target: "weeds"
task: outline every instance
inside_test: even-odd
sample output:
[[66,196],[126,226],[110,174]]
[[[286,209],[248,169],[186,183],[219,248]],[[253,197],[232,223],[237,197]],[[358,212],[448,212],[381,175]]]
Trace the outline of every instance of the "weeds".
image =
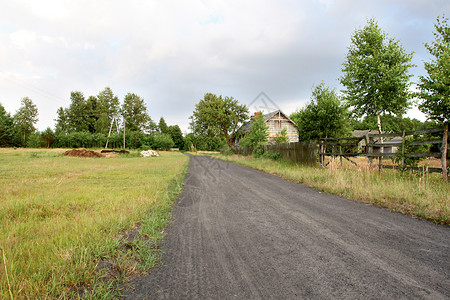
[[[17,298],[67,298],[108,299],[117,294],[118,283],[127,275],[138,273],[157,263],[160,252],[153,242],[162,237],[163,228],[170,218],[170,207],[177,193],[174,181],[180,182],[187,168],[188,157],[180,154],[165,152],[157,160],[136,157],[101,159],[66,157],[60,155],[64,150],[33,151],[39,159],[32,158],[29,150],[0,149],[0,184],[2,188],[0,218],[0,247],[5,259],[0,262],[0,299]],[[135,224],[144,224],[142,228],[148,226],[147,232],[153,236],[150,242],[139,235],[132,239],[122,240],[122,233],[135,228]],[[108,268],[99,268],[104,263]]]
[[320,190],[355,200],[378,205],[399,212],[427,219],[437,223],[450,224],[449,212],[450,208],[450,184],[443,182],[440,174],[430,174],[426,172],[401,172],[383,169],[381,173],[367,165],[362,164],[357,167],[341,167],[337,160],[329,162],[328,169],[300,166],[284,161],[276,161],[269,159],[240,156],[239,155],[223,156],[215,156],[224,160],[236,162],[246,166],[268,172],[298,183],[303,183]]

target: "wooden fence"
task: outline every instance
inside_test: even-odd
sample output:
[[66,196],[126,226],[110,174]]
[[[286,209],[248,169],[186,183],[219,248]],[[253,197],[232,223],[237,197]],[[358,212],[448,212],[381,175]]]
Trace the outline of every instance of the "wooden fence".
[[[321,139],[319,144],[320,150],[320,164],[324,166],[325,156],[339,157],[342,161],[343,158],[347,159],[353,156],[366,156],[371,159],[375,158],[379,158],[379,168],[385,167],[388,168],[395,168],[395,166],[386,166],[382,165],[382,158],[387,157],[392,157],[397,158],[400,162],[400,166],[404,167],[406,158],[421,158],[432,157],[441,158],[441,162],[442,168],[428,168],[428,172],[442,172],[444,180],[448,180],[448,159],[450,156],[449,147],[448,130],[449,124],[447,123],[443,127],[426,129],[415,131],[404,131],[401,133],[369,133],[362,137],[344,138],[325,138]],[[407,150],[410,146],[431,145],[440,145],[439,151],[431,152],[408,152]],[[430,135],[433,136],[439,135],[439,138],[429,138]]]
[[[289,160],[299,164],[312,166],[317,165],[317,160],[319,153],[319,148],[317,143],[297,142],[295,143],[291,143],[275,145],[264,145],[264,151],[268,151],[273,152],[280,153],[283,159]],[[254,147],[236,147],[235,152],[242,155],[251,155],[253,151]]]

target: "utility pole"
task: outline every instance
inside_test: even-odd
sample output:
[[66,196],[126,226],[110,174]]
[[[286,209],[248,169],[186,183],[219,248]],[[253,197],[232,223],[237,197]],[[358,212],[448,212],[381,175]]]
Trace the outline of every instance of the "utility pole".
[[112,129],[114,122],[116,125],[116,129],[118,134],[119,132],[119,130],[117,120],[117,115],[114,114],[112,117],[112,118],[109,131],[105,147],[106,150],[108,146],[108,144],[109,138],[111,134]]
[[126,124],[124,116],[123,118],[123,150],[127,149],[125,147],[125,128]]

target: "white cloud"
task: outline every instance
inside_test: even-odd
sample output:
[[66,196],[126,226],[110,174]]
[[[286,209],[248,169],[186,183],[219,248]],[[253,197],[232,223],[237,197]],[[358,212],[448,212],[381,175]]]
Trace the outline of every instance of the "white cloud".
[[299,108],[304,99],[308,99],[313,85],[323,81],[339,89],[338,78],[352,32],[359,26],[363,26],[367,18],[375,17],[388,34],[399,39],[409,51],[416,51],[416,73],[423,72],[422,61],[427,57],[421,43],[432,39],[433,23],[437,15],[450,11],[450,4],[443,0],[428,1],[372,1],[342,0],[296,1],[292,0],[270,1],[204,1],[200,0],[188,1],[175,0],[161,1],[89,1],[85,0],[73,1],[15,1],[3,1],[0,5],[0,71],[9,79],[0,81],[0,102],[11,112],[17,109],[22,97],[29,96],[38,104],[41,117],[38,125],[41,130],[52,125],[58,106],[68,106],[70,91],[81,90],[86,96],[96,94],[108,85],[122,98],[127,92],[136,92],[146,100],[153,119],[164,116],[169,123],[183,123],[187,130],[187,118],[192,112],[195,103],[207,92],[233,96],[243,103],[248,103],[262,90],[288,109],[294,107],[298,98]]

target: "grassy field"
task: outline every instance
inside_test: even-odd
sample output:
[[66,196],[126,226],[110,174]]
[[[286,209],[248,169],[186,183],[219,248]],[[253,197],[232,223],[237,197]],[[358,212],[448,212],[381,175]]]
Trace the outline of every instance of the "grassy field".
[[428,219],[434,222],[450,225],[450,184],[443,182],[442,175],[438,173],[428,174],[421,172],[403,172],[392,170],[384,170],[380,173],[376,170],[368,168],[367,164],[357,167],[347,164],[341,167],[337,159],[326,168],[298,166],[291,163],[260,158],[256,159],[250,156],[230,155],[232,156],[213,155],[218,158],[239,163],[243,165],[281,176],[286,179],[299,183],[303,183],[323,191],[366,203],[375,204],[399,212]]
[[[162,237],[162,230],[168,221],[173,201],[181,189],[189,158],[179,153],[163,152],[156,158],[125,157],[107,158],[79,158],[61,156],[63,150],[0,149],[0,299],[75,298],[82,296],[88,298],[108,298],[113,296],[115,290],[110,288],[126,275],[138,273],[157,263],[159,252],[158,247],[142,247]],[[135,237],[130,238],[128,232],[141,232]]]

